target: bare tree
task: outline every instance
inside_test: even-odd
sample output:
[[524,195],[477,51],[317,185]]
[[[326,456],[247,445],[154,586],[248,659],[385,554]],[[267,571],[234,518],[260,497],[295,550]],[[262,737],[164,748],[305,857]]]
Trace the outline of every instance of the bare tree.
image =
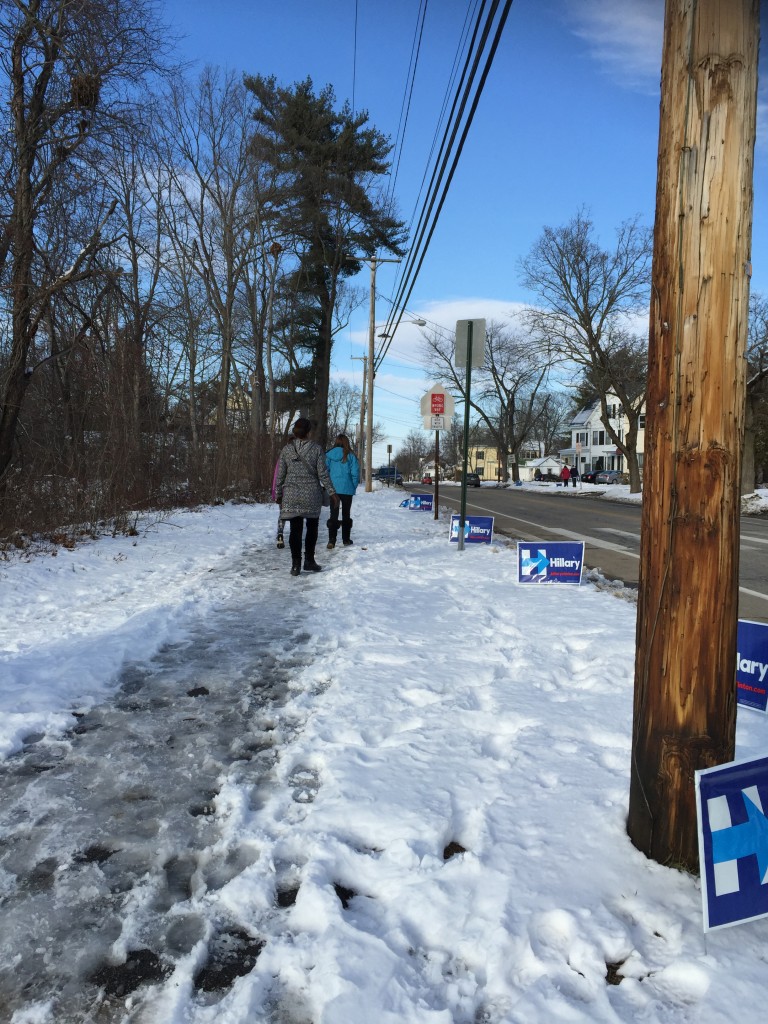
[[[487,327],[486,361],[483,367],[473,372],[470,405],[498,450],[504,479],[508,476],[509,456],[514,456],[512,471],[514,479],[519,479],[518,465],[521,448],[533,435],[541,409],[540,397],[551,368],[551,361],[541,348],[531,345],[529,340],[507,326],[492,320]],[[423,334],[423,354],[431,374],[443,385],[456,391],[465,399],[465,374],[454,366],[455,339],[452,334],[435,331]]]
[[422,430],[411,430],[396,453],[395,459],[398,468],[405,478],[415,478],[419,472],[424,461],[433,452],[428,437]]
[[[624,222],[617,231],[615,247],[610,250],[602,248],[595,239],[594,224],[581,210],[569,223],[558,228],[545,227],[541,236],[521,263],[522,283],[541,298],[541,305],[529,308],[525,314],[526,321],[548,351],[557,354],[562,361],[580,368],[600,386],[601,419],[612,441],[625,457],[630,477],[630,491],[637,492],[641,488],[639,462],[636,444],[638,423],[645,398],[645,387],[635,391],[636,374],[627,374],[627,356],[634,358],[639,344],[627,329],[631,317],[647,311],[651,253],[651,231],[640,225],[637,218]],[[629,420],[628,433],[622,437],[615,430],[608,415],[607,388],[616,395]]]
[[[765,391],[768,378],[768,300],[756,293],[750,296],[749,321],[747,343],[747,361],[748,369],[746,385],[745,426],[744,448],[742,460],[741,493],[750,493],[754,490],[757,482],[763,478],[763,461],[765,446],[765,436],[768,431],[768,396]],[[760,459],[756,458],[759,450]]]
[[251,106],[247,92],[233,73],[222,76],[216,69],[206,68],[194,89],[181,80],[174,84],[168,107],[170,149],[166,162],[173,179],[173,200],[177,205],[175,246],[187,245],[184,256],[203,286],[219,331],[220,355],[215,429],[218,449],[217,471],[221,483],[228,475],[228,415],[232,407],[246,411],[246,384],[240,375],[233,355],[240,334],[243,280],[250,257],[252,211],[248,203],[250,182],[249,125]]
[[354,438],[356,425],[359,421],[359,415],[361,396],[361,390],[345,381],[339,381],[331,380],[329,387],[328,416],[328,433],[330,441],[341,432]]
[[528,439],[531,442],[537,442],[541,447],[542,454],[555,453],[563,444],[566,440],[570,444],[569,426],[573,416],[573,405],[572,400],[568,393],[561,391],[547,391],[538,396],[539,411],[536,420],[535,434]]
[[105,233],[114,209],[114,201],[95,203],[91,223],[83,223],[62,272],[46,275],[47,240],[37,232],[42,211],[61,182],[74,174],[98,192],[98,154],[116,143],[133,120],[131,97],[146,74],[158,68],[166,45],[151,0],[15,0],[0,11],[0,67],[11,101],[3,134],[1,163],[9,170],[7,190],[0,194],[0,271],[8,264],[12,325],[10,354],[0,385],[0,486],[4,485],[12,460],[18,420],[30,381],[29,355],[51,299],[69,285],[98,273],[97,255],[105,247]]

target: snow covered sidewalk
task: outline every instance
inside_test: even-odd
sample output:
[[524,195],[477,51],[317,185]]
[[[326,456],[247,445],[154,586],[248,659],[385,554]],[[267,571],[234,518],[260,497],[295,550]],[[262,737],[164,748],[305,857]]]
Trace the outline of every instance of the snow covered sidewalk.
[[[230,743],[272,731],[278,740],[258,771],[195,746],[183,747],[192,779],[218,759],[220,772],[179,891],[162,906],[169,889],[168,850],[146,860],[127,893],[109,891],[110,858],[60,857],[42,897],[74,916],[100,891],[120,923],[101,952],[103,963],[61,961],[50,985],[13,1014],[13,1024],[59,1024],[60,991],[74,980],[101,1005],[99,1020],[189,1024],[551,1024],[555,1022],[721,1022],[762,1019],[768,921],[703,936],[698,880],[649,862],[631,846],[624,831],[628,790],[635,606],[595,587],[517,587],[513,541],[459,551],[431,514],[398,508],[402,492],[385,490],[355,498],[355,547],[318,553],[324,572],[291,579],[288,554],[273,549],[275,507],[233,506],[170,516],[137,540],[108,539],[0,568],[0,739],[11,766],[74,722],[70,713],[102,714],[96,704],[138,673],[151,691],[161,676],[166,715],[194,699],[201,719],[224,666],[243,709],[227,721]],[[266,707],[254,703],[246,637],[252,617],[262,640],[258,664],[280,674],[280,693]],[[19,873],[0,859],[1,964],[13,968],[14,940],[6,910],[18,897]],[[738,757],[765,752],[766,723],[759,714],[739,712]],[[109,985],[119,965],[143,964],[145,985]],[[18,842],[34,821],[5,816],[2,839]],[[28,813],[46,786],[44,773],[15,799]],[[89,736],[68,733],[60,739],[72,759]],[[119,749],[104,752],[107,773],[126,770]],[[189,643],[207,625],[219,631],[214,644]],[[179,826],[157,810],[161,840]],[[188,697],[198,684],[210,692]]]

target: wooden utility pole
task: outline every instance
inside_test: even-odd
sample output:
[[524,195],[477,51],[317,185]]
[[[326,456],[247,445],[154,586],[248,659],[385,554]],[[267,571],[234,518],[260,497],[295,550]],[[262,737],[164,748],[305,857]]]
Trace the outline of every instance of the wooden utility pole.
[[694,770],[733,760],[735,732],[735,675],[739,547],[740,465],[745,399],[745,353],[749,286],[759,18],[759,0],[666,0],[651,315],[633,737],[628,832],[635,846],[657,861],[695,870],[698,865]]

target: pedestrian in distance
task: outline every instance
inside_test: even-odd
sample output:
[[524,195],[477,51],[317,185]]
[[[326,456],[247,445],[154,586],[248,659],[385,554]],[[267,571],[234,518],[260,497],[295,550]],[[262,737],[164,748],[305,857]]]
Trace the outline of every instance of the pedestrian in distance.
[[576,489],[579,478],[579,472],[578,468],[575,464],[570,473],[570,478],[572,482],[573,487]]
[[302,568],[302,542],[304,549],[303,567],[305,571],[320,572],[322,567],[315,562],[315,551],[324,487],[328,492],[332,506],[339,501],[328,472],[323,447],[308,438],[312,428],[312,422],[301,416],[294,424],[292,430],[293,437],[284,447],[279,455],[275,491],[281,517],[290,524],[289,545],[292,560],[291,575],[299,576]]
[[564,465],[561,471],[560,476],[563,486],[567,488],[570,475],[570,471],[567,465]]
[[339,527],[339,511],[341,511],[341,524],[342,542],[344,546],[352,545],[351,532],[353,521],[351,517],[352,500],[359,482],[359,462],[353,451],[348,436],[341,432],[336,438],[333,446],[326,454],[326,464],[335,490],[339,497],[339,504],[332,505],[327,525],[329,533],[327,548],[332,550],[335,546]]

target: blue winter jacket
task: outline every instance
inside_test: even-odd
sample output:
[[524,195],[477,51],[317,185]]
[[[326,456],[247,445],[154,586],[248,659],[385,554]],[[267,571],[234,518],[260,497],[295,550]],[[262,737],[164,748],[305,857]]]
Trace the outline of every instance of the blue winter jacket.
[[359,483],[359,462],[355,455],[350,452],[345,463],[343,462],[344,450],[340,447],[335,447],[326,453],[326,462],[333,486],[336,492],[342,494],[354,494]]

